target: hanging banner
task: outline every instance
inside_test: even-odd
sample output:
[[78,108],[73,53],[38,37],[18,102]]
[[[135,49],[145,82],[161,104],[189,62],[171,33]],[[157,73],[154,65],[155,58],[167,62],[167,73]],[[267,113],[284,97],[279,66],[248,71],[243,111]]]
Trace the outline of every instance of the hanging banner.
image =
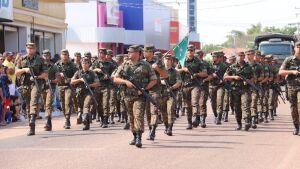
[[106,2],[106,10],[107,24],[112,25],[118,26],[119,24],[119,4],[116,2]]
[[0,22],[12,22],[13,20],[13,0],[0,0]]

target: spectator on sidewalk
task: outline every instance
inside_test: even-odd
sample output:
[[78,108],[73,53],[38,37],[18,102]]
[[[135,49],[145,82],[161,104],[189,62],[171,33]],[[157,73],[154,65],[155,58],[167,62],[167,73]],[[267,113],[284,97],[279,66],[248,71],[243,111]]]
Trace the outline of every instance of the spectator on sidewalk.
[[9,89],[8,85],[11,84],[11,81],[6,74],[7,72],[7,67],[6,67],[2,65],[0,67],[0,85],[1,91],[0,95],[1,99],[2,106],[1,104],[2,111],[1,124],[0,124],[1,126],[5,126],[6,125],[6,121],[5,120],[6,114],[9,110],[10,102],[10,98]]

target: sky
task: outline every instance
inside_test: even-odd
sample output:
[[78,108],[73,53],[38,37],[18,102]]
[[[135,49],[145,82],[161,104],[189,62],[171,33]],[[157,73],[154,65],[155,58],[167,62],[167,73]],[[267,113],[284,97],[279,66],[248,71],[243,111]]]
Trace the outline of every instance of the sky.
[[[268,26],[283,27],[290,23],[295,23],[300,22],[300,5],[299,0],[196,0],[197,2],[197,31],[200,35],[200,41],[204,44],[221,44],[226,40],[226,36],[229,35],[231,30],[237,30],[244,31],[252,25],[250,24],[255,24],[260,23],[264,26]],[[179,9],[179,15],[186,15],[186,0],[155,0],[165,4],[174,8]],[[296,17],[296,13],[299,13],[298,17]],[[181,22],[186,22],[184,18]],[[298,1],[298,5],[296,2]],[[172,3],[177,2],[179,3]]]

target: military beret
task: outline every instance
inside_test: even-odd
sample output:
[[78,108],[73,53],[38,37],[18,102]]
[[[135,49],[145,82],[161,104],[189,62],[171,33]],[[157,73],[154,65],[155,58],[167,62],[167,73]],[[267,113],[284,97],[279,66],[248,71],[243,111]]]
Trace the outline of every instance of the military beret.
[[173,59],[172,55],[170,54],[168,54],[164,56],[164,59]]
[[97,51],[100,53],[102,53],[106,55],[107,53],[107,49],[105,48],[101,48]]
[[140,52],[141,50],[140,46],[138,45],[133,45],[129,47],[127,51],[130,52]]
[[245,56],[245,53],[243,52],[238,52],[238,54],[236,55],[241,56]]
[[187,51],[188,50],[193,50],[194,51],[195,50],[195,46],[193,45],[188,45]]
[[254,55],[255,53],[255,51],[253,50],[249,50],[244,53],[247,55]]
[[295,43],[295,46],[298,46],[296,47],[300,46],[300,41],[299,41]]
[[107,55],[111,55],[112,56],[113,55],[113,51],[109,49],[107,51]]
[[62,49],[61,52],[61,54],[69,55],[69,51],[66,49]]
[[154,53],[154,56],[160,58],[162,57],[162,53],[159,51],[158,51]]
[[43,50],[42,54],[45,55],[50,55],[51,54],[49,50],[47,49],[45,50]]
[[267,55],[263,58],[268,61],[272,61],[274,56],[271,54],[269,55]]
[[84,57],[91,57],[92,56],[91,52],[85,52],[84,55]]
[[79,52],[75,52],[74,55],[76,57],[81,57],[81,53]]
[[153,51],[151,52],[155,51],[155,46],[150,44],[144,46],[144,51]]
[[29,48],[35,48],[36,47],[35,43],[29,42],[27,44],[26,42],[26,47]]

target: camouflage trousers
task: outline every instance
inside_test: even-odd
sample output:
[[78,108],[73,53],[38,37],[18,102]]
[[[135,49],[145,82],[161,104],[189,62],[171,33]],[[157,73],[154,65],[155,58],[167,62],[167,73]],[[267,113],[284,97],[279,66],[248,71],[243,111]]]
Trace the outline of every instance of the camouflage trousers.
[[211,86],[209,90],[209,91],[211,98],[211,104],[212,110],[214,114],[214,115],[216,118],[218,113],[222,113],[223,112],[224,98],[224,90],[222,86]]
[[[158,116],[161,112],[159,110],[159,108],[158,108],[149,101],[147,100],[145,104],[145,109],[148,125],[156,125],[158,121]],[[156,92],[152,92],[150,93],[151,95],[154,99],[155,100],[159,103],[161,102],[161,97],[160,93]]]
[[263,86],[263,90],[261,98],[262,99],[261,104],[262,110],[260,110],[264,113],[269,111],[269,86],[265,85],[267,86]]
[[91,107],[92,103],[93,103],[91,94],[89,93],[82,93],[84,94],[80,94],[78,98],[78,105],[80,112],[80,113],[85,114],[90,114]]
[[72,100],[74,95],[72,93],[74,92],[70,87],[66,86],[59,86],[59,94],[62,107],[62,110],[65,116],[66,117],[71,115],[72,106],[73,104],[72,105]]
[[162,100],[162,114],[164,123],[168,123],[169,124],[174,123],[175,118],[176,104],[175,106],[176,100],[167,93],[163,95]]
[[94,94],[97,101],[97,105],[96,103],[92,103],[92,114],[98,114],[98,117],[109,117],[109,110],[110,110],[109,106],[110,92],[110,88],[108,87],[104,87],[106,88],[100,88],[96,90],[95,90]]
[[255,90],[251,90],[250,93],[251,91],[251,102],[250,104],[251,116],[255,116],[258,115],[258,103],[260,100],[260,94],[259,92]]
[[299,90],[297,86],[288,86],[288,96],[290,104],[290,107],[292,119],[294,124],[299,124],[300,114],[300,94]]
[[274,101],[275,93],[273,89],[271,88],[269,88],[268,97],[268,110],[274,110],[275,105]]
[[53,92],[50,91],[50,89],[47,89],[42,92],[42,96],[44,101],[45,111],[45,117],[52,117],[53,108],[54,96],[55,89],[51,89],[53,90]]
[[20,89],[21,94],[26,104],[26,111],[27,115],[32,114],[37,115],[39,112],[38,108],[39,104],[39,100],[41,96],[41,94],[38,89],[39,86],[31,85],[33,86],[21,86]]
[[236,120],[238,120],[238,121],[246,118],[250,118],[251,117],[250,104],[251,95],[250,94],[250,89],[248,88],[245,88],[241,89],[237,89],[232,91],[233,101],[235,113]]
[[112,87],[110,91],[109,104],[109,111],[110,115],[111,115],[117,112],[117,95],[118,89],[116,87]]
[[125,102],[128,113],[130,126],[133,133],[139,132],[143,133],[144,131],[144,118],[146,99],[143,97],[137,97],[135,96],[131,97],[127,96],[125,99]]

